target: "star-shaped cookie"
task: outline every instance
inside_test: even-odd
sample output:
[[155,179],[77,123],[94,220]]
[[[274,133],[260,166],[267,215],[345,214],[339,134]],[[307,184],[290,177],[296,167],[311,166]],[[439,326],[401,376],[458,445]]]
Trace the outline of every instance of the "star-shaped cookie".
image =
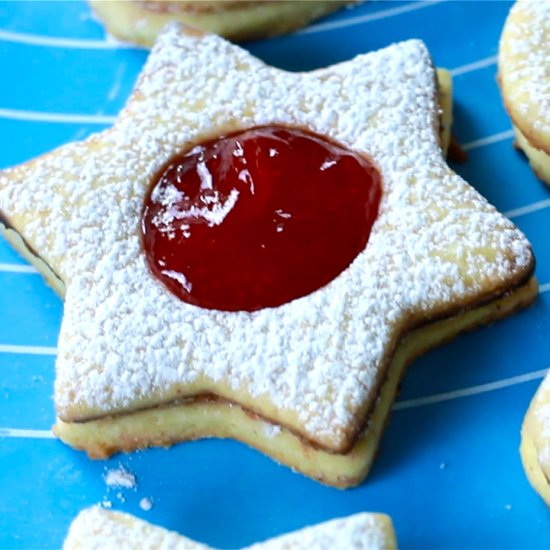
[[[212,548],[196,542],[177,533],[149,523],[125,513],[110,511],[97,507],[82,510],[72,523],[63,547],[64,550],[77,550],[104,548],[121,548],[128,550],[150,548],[168,548],[176,550],[207,550]],[[396,538],[390,518],[384,514],[370,513],[361,513],[350,516],[336,519],[302,529],[249,546],[247,550],[293,550],[308,549],[331,550],[335,548],[345,548],[349,550],[391,550],[397,548]]]
[[[245,51],[216,36],[173,25],[160,36],[128,102],[113,128],[0,173],[0,212],[5,236],[43,271],[66,299],[59,339],[55,398],[58,420],[55,431],[65,441],[97,458],[118,451],[209,436],[230,437],[245,441],[290,466],[328,484],[347,486],[358,483],[367,473],[404,367],[418,354],[465,329],[504,316],[529,303],[537,293],[532,250],[523,234],[446,165],[438,142],[439,114],[436,77],[429,54],[422,42],[411,40],[328,68],[307,73],[289,73],[268,66]],[[382,192],[378,214],[366,246],[346,270],[320,289],[282,305],[251,312],[204,309],[181,301],[150,273],[142,245],[142,212],[152,181],[172,157],[205,141],[240,130],[266,126],[305,129],[370,159],[380,173]]]

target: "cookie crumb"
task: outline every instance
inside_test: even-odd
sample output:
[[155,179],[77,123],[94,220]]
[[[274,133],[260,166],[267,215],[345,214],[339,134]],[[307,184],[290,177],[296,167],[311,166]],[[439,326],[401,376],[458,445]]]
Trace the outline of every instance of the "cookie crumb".
[[109,470],[105,473],[104,478],[106,485],[110,487],[121,487],[131,489],[136,489],[136,480],[135,475],[131,473],[121,466],[119,469],[113,469]]
[[112,508],[112,502],[108,500],[103,500],[101,504],[102,507],[108,509]]
[[148,498],[145,497],[141,499],[139,503],[140,508],[145,511],[150,511],[153,506],[153,505],[152,501]]
[[267,437],[272,438],[278,436],[281,431],[281,427],[277,425],[268,422],[264,422],[264,432]]

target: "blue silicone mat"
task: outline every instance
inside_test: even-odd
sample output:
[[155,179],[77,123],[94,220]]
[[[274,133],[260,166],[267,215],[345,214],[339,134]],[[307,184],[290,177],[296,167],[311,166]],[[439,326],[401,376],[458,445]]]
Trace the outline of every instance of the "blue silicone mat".
[[[520,424],[529,402],[550,363],[550,250],[550,190],[534,177],[523,157],[512,148],[511,125],[503,109],[496,81],[496,59],[498,39],[510,2],[369,2],[331,16],[297,34],[246,45],[251,51],[271,64],[293,70],[314,69],[410,37],[424,38],[437,64],[453,70],[455,94],[455,134],[468,151],[469,162],[453,167],[512,220],[529,236],[537,255],[541,295],[535,305],[513,317],[465,335],[419,359],[410,368],[370,476],[360,488],[344,491],[325,487],[294,473],[248,447],[232,441],[208,440],[117,456],[108,461],[92,461],[54,439],[49,430],[54,421],[52,397],[56,341],[63,305],[37,274],[0,239],[0,548],[59,548],[72,518],[83,508],[103,501],[198,540],[219,547],[238,547],[321,521],[366,510],[391,514],[401,548],[550,548],[550,512],[525,479],[518,452]],[[82,138],[109,125],[127,99],[147,52],[110,41],[84,1],[66,2],[0,2],[0,168],[19,163],[69,141]],[[122,467],[136,476],[136,487],[128,489],[106,486],[105,470]],[[138,506],[145,497],[154,505],[148,512]]]

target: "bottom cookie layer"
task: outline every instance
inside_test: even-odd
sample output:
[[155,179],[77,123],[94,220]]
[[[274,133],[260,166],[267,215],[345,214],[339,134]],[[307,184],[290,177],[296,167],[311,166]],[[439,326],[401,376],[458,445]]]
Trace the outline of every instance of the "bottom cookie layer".
[[63,298],[65,294],[65,285],[53,271],[48,264],[32,251],[19,234],[9,226],[9,224],[0,216],[0,236],[3,236],[13,247],[19,254],[36,268],[46,280],[47,284],[51,286],[58,295]]
[[66,443],[85,451],[93,458],[104,458],[118,451],[127,451],[154,446],[169,446],[178,442],[209,437],[228,438],[239,440],[263,452],[278,461],[308,476],[328,485],[345,488],[359,484],[366,476],[372,463],[402,375],[407,365],[417,356],[464,331],[509,315],[532,302],[539,291],[536,281],[533,277],[525,284],[500,299],[473,310],[467,311],[457,316],[422,327],[410,333],[403,339],[394,356],[376,406],[363,432],[348,454],[334,454],[315,447],[285,428],[268,422],[235,404],[220,399],[189,401],[81,423],[68,423],[58,419],[53,431]]
[[549,434],[550,412],[550,374],[546,378],[541,385],[531,403],[522,425],[520,453],[526,474],[532,486],[550,507],[550,438]]
[[518,127],[514,126],[514,130],[516,137],[518,147],[521,148],[527,157],[532,168],[537,176],[550,186],[550,155],[532,145]]

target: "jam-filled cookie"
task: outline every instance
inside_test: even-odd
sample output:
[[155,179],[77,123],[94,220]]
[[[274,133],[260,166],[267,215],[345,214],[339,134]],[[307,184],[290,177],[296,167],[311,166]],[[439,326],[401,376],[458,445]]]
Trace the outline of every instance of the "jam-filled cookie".
[[499,50],[499,80],[505,105],[513,123],[517,146],[525,152],[533,169],[539,178],[550,185],[550,0],[519,0],[511,9],[502,33]]
[[0,212],[4,234],[49,277],[66,299],[59,340],[55,397],[58,420],[54,430],[61,439],[97,458],[116,452],[210,436],[235,438],[254,446],[279,461],[324,483],[344,487],[359,483],[368,472],[405,366],[417,355],[464,330],[503,317],[530,303],[537,293],[532,248],[522,233],[446,165],[440,146],[436,74],[425,45],[412,39],[328,68],[307,73],[289,73],[268,66],[245,51],[214,35],[200,35],[175,24],[160,36],[129,101],[112,129],[0,173]]
[[550,375],[547,375],[534,397],[531,403],[523,423],[521,436],[521,455],[525,471],[531,484],[550,507]]
[[348,5],[354,4],[357,0],[231,0],[219,1],[159,0],[89,0],[90,5],[112,35],[122,40],[150,47],[165,25],[170,22],[181,22],[225,37],[231,40],[243,41],[282,34],[296,30],[314,20]]
[[[108,511],[98,507],[92,507],[81,512],[72,523],[63,547],[64,550],[115,548],[122,550],[136,550],[166,548],[181,550],[206,550],[211,547],[196,542],[166,529],[156,526],[125,513]],[[279,549],[308,550],[312,549],[327,550],[338,548],[353,550],[365,549],[372,550],[392,550],[397,547],[396,540],[391,520],[387,515],[373,513],[361,513],[352,516],[336,519],[312,526],[247,547],[248,550],[272,550]]]

